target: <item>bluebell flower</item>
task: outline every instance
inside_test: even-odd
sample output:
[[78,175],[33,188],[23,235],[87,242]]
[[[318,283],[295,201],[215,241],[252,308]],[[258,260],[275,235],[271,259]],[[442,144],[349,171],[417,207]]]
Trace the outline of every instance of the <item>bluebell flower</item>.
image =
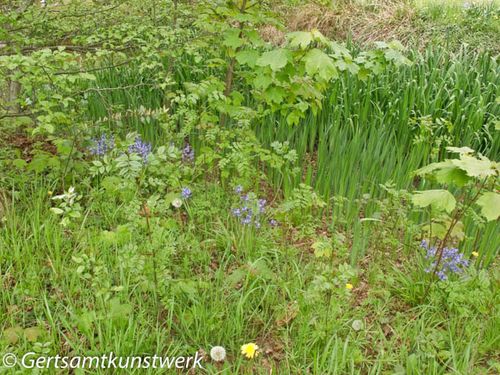
[[247,214],[244,218],[242,218],[241,222],[242,224],[247,225],[251,223],[252,221],[252,216],[251,214]]
[[191,144],[187,143],[182,151],[182,161],[185,162],[191,162],[193,161],[195,156],[194,151],[190,145]]
[[192,193],[193,192],[189,189],[191,188],[186,187],[184,188],[182,188],[181,195],[183,199],[189,199],[191,197]]
[[[242,196],[243,188],[240,184],[234,188],[235,193],[240,195],[241,202],[241,206],[236,208],[231,208],[232,215],[239,218],[239,222],[243,225],[248,225],[252,224],[257,229],[261,227],[262,223],[263,215],[267,202],[265,199],[257,199],[253,193],[243,194]],[[271,225],[278,224],[275,220]]]
[[114,137],[110,135],[109,140],[106,134],[102,134],[100,138],[93,138],[92,140],[93,144],[90,148],[89,146],[89,151],[92,155],[97,156],[102,156],[113,149],[115,144],[114,143]]
[[266,200],[264,199],[259,199],[258,202],[259,210],[262,214],[265,210]]
[[[446,247],[442,249],[442,257],[436,274],[440,280],[448,280],[448,273],[460,274],[469,266],[469,262],[457,248],[448,248]],[[421,242],[421,247],[426,250],[426,254],[425,258],[432,261],[429,267],[424,270],[428,273],[433,272],[436,267],[438,259],[437,248],[429,245],[425,240]]]
[[438,271],[436,274],[441,281],[447,280],[447,276],[445,272],[443,271]]
[[115,145],[115,139],[113,135],[112,134],[109,138],[107,147],[109,152],[110,151],[113,149],[114,149]]
[[242,215],[246,215],[246,218],[249,218],[250,221],[253,215],[253,210],[250,208],[245,206],[241,208],[241,211]]
[[146,164],[148,160],[148,157],[152,150],[152,145],[149,143],[144,141],[139,137],[138,136],[135,140],[134,144],[130,145],[128,149],[129,153],[135,153],[141,156],[143,160],[144,164]]

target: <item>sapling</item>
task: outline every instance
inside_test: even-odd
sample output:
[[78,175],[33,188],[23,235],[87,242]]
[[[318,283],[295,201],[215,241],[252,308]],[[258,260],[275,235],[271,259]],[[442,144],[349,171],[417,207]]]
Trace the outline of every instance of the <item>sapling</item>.
[[[440,270],[444,260],[450,258],[451,250],[447,245],[454,239],[459,243],[464,237],[462,220],[475,205],[479,207],[479,213],[488,221],[497,220],[500,215],[499,172],[499,164],[481,155],[474,156],[475,151],[467,147],[458,148],[454,147],[447,147],[449,152],[458,154],[458,158],[450,159],[441,162],[433,163],[416,171],[417,175],[429,177],[446,187],[455,186],[457,190],[441,189],[418,191],[412,195],[413,204],[418,207],[426,208],[440,216],[436,218],[429,218],[429,237],[436,237],[438,245],[433,248],[433,255],[436,259],[431,275],[437,275],[440,279],[444,278]],[[424,294],[424,299],[430,289],[430,282]],[[458,203],[454,196],[458,195]]]

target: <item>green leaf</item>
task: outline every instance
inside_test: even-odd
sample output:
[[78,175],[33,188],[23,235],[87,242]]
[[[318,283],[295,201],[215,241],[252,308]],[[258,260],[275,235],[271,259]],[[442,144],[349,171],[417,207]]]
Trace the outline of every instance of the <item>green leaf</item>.
[[387,49],[384,53],[384,55],[388,61],[392,61],[395,65],[411,65],[411,61],[407,58],[400,52],[396,50],[392,49]]
[[108,176],[103,179],[103,180],[101,184],[104,189],[107,191],[105,192],[111,193],[115,192],[119,190],[122,179],[116,176]]
[[26,167],[27,163],[25,160],[21,159],[14,159],[12,163],[15,168],[20,169],[24,169]]
[[287,117],[286,120],[288,125],[298,125],[301,118],[302,118],[302,113],[299,111],[295,110],[291,112],[290,112]]
[[171,192],[167,194],[166,193],[165,200],[165,204],[166,204],[168,208],[174,200],[179,198],[179,194],[177,193]]
[[295,48],[300,47],[298,48],[305,49],[310,45],[313,40],[313,36],[311,32],[308,32],[298,31],[296,32],[292,32],[288,34],[287,35],[287,39],[288,37],[290,47]]
[[481,214],[489,221],[497,220],[500,216],[500,194],[493,192],[487,192],[482,194],[480,198],[476,202],[481,208]]
[[[445,217],[438,218],[429,225],[423,225],[422,230],[426,233],[431,233],[432,237],[435,238],[444,239],[447,233],[451,223],[451,219],[447,216]],[[460,221],[458,221],[453,228],[450,234],[451,238],[455,238],[459,241],[462,241],[465,236],[463,223]]]
[[327,54],[322,51],[318,49],[313,49],[308,52],[304,58],[306,71],[308,74],[312,76],[316,74],[320,76],[324,80],[328,81],[333,78],[338,76],[338,73],[332,60]]
[[465,232],[464,231],[465,227],[463,223],[460,221],[458,221],[453,228],[450,234],[451,236],[457,239],[460,241],[464,240],[465,236]]
[[461,148],[455,147],[447,147],[446,150],[452,153],[457,153],[461,155],[464,154],[473,154],[474,152],[474,150],[470,148],[465,146],[466,147],[459,147]]
[[421,168],[415,171],[415,174],[421,176],[431,174],[435,171],[442,168],[446,167],[453,166],[452,162],[448,160],[443,162],[432,163]]
[[26,328],[24,331],[24,335],[29,342],[35,342],[41,334],[42,332],[40,328],[36,327],[29,327],[31,328]]
[[246,50],[242,51],[239,51],[236,55],[236,59],[240,65],[246,65],[252,68],[255,66],[256,62],[260,55],[258,51],[254,50]]
[[462,154],[459,159],[453,159],[452,162],[455,166],[465,171],[468,176],[474,177],[478,177],[482,178],[496,175],[498,172],[495,163],[484,157],[480,159],[466,154]]
[[126,243],[133,237],[128,226],[126,225],[119,225],[115,231],[109,231],[105,230],[101,233],[101,237],[102,241],[108,244],[113,244],[118,245]]
[[29,170],[38,173],[42,172],[43,170],[47,168],[47,157],[44,155],[38,155],[33,158],[28,167]]
[[65,212],[61,209],[56,207],[53,207],[49,209],[54,213],[54,214],[59,215],[63,214]]
[[430,206],[434,209],[440,211],[445,211],[449,212],[453,211],[456,205],[456,201],[453,195],[449,191],[445,190],[428,190],[424,191],[419,191],[414,193],[411,198],[414,205],[418,207],[426,207]]
[[437,182],[444,184],[454,184],[461,187],[467,184],[471,179],[466,173],[466,172],[454,166],[453,166],[450,161],[449,165],[435,171],[434,175],[436,178]]
[[[464,158],[468,158],[479,161],[479,167],[483,168],[488,166],[488,164],[483,164],[481,160],[466,155],[472,149],[464,148],[447,148],[451,152],[456,152],[461,154],[461,159],[446,160],[442,162],[432,163],[414,172],[418,175],[433,175],[439,183],[448,184],[452,183],[458,186],[465,186],[471,179],[472,174],[476,167],[473,162],[465,161],[467,162],[460,161]],[[469,168],[469,173],[467,173],[467,168]]]
[[253,43],[253,46],[261,46],[265,43],[264,42],[260,34],[257,30],[253,29],[249,30],[245,30],[243,31],[245,36],[252,45]]
[[260,89],[265,90],[273,82],[272,77],[266,74],[258,74],[255,78],[253,82],[254,86],[258,89]]
[[287,65],[291,58],[291,52],[288,50],[283,48],[263,53],[261,57],[257,60],[256,64],[259,66],[270,66],[273,71],[278,71]]
[[236,28],[231,28],[224,33],[224,37],[223,42],[224,45],[233,49],[236,49],[244,44],[244,40],[240,38],[240,30]]
[[93,323],[96,319],[96,315],[94,311],[83,311],[82,314],[76,317],[75,318],[78,329],[83,332],[87,333],[91,330]]
[[314,40],[321,43],[321,44],[325,44],[329,42],[329,40],[317,29],[315,28],[311,30],[311,34]]
[[363,81],[367,80],[370,75],[371,71],[370,70],[363,67],[360,67],[359,71],[358,72],[358,78],[362,81]]
[[442,223],[436,222],[432,222],[432,224],[430,225],[423,225],[422,229],[424,233],[431,233],[432,238],[436,238],[443,239],[445,236],[448,228],[444,225]]
[[267,90],[263,93],[264,99],[268,102],[272,102],[278,104],[282,103],[284,96],[285,98],[286,93],[284,89],[280,87],[272,87]]
[[9,344],[13,345],[17,343],[23,332],[23,330],[20,326],[17,326],[13,327],[7,328],[3,331],[2,338]]
[[313,243],[311,247],[313,248],[315,256],[318,257],[327,257],[331,256],[332,252],[332,250],[331,241],[330,241],[326,239],[321,239]]

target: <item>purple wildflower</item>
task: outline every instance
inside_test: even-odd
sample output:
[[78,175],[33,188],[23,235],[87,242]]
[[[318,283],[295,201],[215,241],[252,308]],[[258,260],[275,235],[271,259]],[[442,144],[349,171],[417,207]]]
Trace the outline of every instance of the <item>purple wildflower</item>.
[[182,161],[186,163],[188,162],[192,162],[193,161],[195,156],[194,151],[190,145],[191,144],[187,143],[182,151]]
[[92,140],[93,144],[90,148],[89,146],[89,151],[92,155],[97,156],[102,156],[113,149],[114,147],[114,137],[110,135],[109,140],[106,134],[102,134],[100,138],[93,138]]
[[[446,247],[442,249],[442,257],[436,273],[440,280],[446,280],[449,273],[461,274],[469,265],[469,262],[457,248],[448,248]],[[436,267],[438,259],[437,248],[429,245],[427,241],[423,240],[420,246],[426,250],[426,254],[425,258],[432,261],[429,267],[424,270],[428,273],[432,272]]]
[[[243,225],[253,225],[256,229],[260,228],[263,222],[263,215],[267,202],[265,199],[257,199],[254,193],[242,194],[243,190],[242,186],[239,185],[234,188],[235,193],[239,195],[241,200],[241,206],[231,209],[232,215],[239,218],[239,222]],[[278,223],[274,220],[271,225],[277,224]]]
[[244,218],[241,219],[241,223],[245,225],[250,224],[252,221],[252,216],[251,214],[247,214]]
[[265,206],[267,201],[264,199],[260,199],[258,200],[259,212],[262,213],[265,211]]
[[253,214],[253,210],[250,208],[246,206],[243,206],[241,209],[242,213],[246,213],[251,216]]
[[189,199],[191,197],[192,193],[191,189],[187,187],[183,188],[182,187],[181,195],[183,199]]
[[147,162],[148,157],[152,150],[152,145],[149,143],[144,141],[139,137],[138,136],[135,140],[134,144],[130,145],[128,149],[129,153],[135,153],[141,156],[145,165]]
[[269,219],[269,224],[271,227],[275,227],[279,225],[278,224],[277,220],[273,219],[271,219],[270,221]]

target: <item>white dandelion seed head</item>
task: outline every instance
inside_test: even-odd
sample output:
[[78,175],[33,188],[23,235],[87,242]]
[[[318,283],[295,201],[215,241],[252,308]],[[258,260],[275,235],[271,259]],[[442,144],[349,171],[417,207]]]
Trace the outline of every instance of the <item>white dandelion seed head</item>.
[[220,346],[214,346],[210,351],[210,355],[213,361],[220,362],[224,360],[226,356],[226,352],[224,347]]
[[361,331],[359,330],[363,329],[364,325],[363,321],[359,320],[354,320],[352,324],[352,328],[356,331]]
[[182,205],[182,200],[178,198],[177,198],[172,201],[172,205],[176,208],[180,208]]

